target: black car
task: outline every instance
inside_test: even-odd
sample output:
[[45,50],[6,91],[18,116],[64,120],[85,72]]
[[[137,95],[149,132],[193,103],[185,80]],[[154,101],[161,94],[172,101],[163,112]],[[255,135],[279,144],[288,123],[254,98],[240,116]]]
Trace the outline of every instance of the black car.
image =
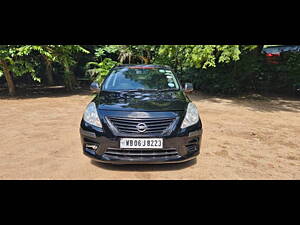
[[81,139],[84,154],[94,160],[107,163],[126,164],[134,164],[147,163],[154,164],[184,162],[195,158],[199,155],[202,136],[202,125],[197,108],[185,93],[193,90],[192,84],[186,83],[184,89],[182,88],[170,67],[153,65],[124,65],[113,68],[99,88],[98,83],[92,83],[91,89],[98,94],[87,107],[82,120],[80,129]]

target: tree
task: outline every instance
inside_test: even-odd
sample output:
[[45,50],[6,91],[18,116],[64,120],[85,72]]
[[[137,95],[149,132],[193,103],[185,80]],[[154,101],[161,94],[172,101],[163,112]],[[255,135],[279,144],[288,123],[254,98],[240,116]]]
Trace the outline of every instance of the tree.
[[185,67],[191,67],[200,68],[215,67],[217,63],[228,63],[233,60],[233,61],[237,61],[241,52],[239,46],[240,45],[161,45],[159,49],[159,53],[160,59],[165,58],[169,59],[169,64],[176,70],[181,69]]
[[40,82],[40,78],[37,77],[35,68],[40,64],[40,60],[37,60],[34,53],[38,53],[43,58],[46,65],[46,75],[48,84],[53,84],[52,67],[52,62],[57,62],[61,64],[64,68],[64,79],[65,85],[68,90],[73,90],[76,83],[76,80],[71,68],[76,62],[74,59],[75,54],[80,52],[85,53],[90,53],[79,45],[0,45],[0,66],[3,72],[7,82],[10,96],[14,96],[16,94],[16,90],[15,85],[13,81],[13,74],[17,76],[21,76],[27,73],[30,73],[33,79]]
[[11,73],[9,69],[8,64],[5,59],[0,59],[0,66],[2,67],[3,71],[3,73],[7,82],[8,85],[9,93],[11,96],[14,96],[16,93],[15,85],[14,84]]
[[151,63],[155,57],[155,55],[159,47],[160,46],[152,45],[103,45],[105,46],[100,46],[96,49],[95,56],[102,61],[102,57],[105,56],[113,54],[117,56],[116,59],[117,60],[121,63],[126,63],[133,64],[131,63],[139,64],[137,63],[147,64]]
[[111,69],[117,65],[118,63],[109,58],[105,58],[104,60],[99,63],[95,62],[91,62],[87,63],[86,68],[87,71],[86,72],[92,80],[98,82],[98,83],[102,83],[102,82]]
[[76,62],[73,57],[77,52],[89,53],[89,51],[78,45],[27,45],[20,47],[21,53],[28,55],[31,53],[37,52],[42,58],[45,64],[47,82],[50,86],[54,83],[53,78],[53,68],[52,63],[56,62],[60,63],[65,68],[64,78],[67,89],[72,90],[76,82],[74,75],[71,70],[71,66],[73,66]]
[[57,61],[56,56],[55,58],[54,52],[56,45],[25,45],[20,47],[20,51],[19,55],[23,54],[28,55],[37,52],[39,57],[40,55],[42,59],[43,62],[44,60],[45,68],[45,73],[47,81],[46,83],[49,85],[53,85],[54,81],[53,76],[53,68],[52,63]]
[[14,96],[16,93],[16,88],[13,79],[13,73],[17,76],[22,76],[23,74],[30,73],[33,79],[35,80],[39,80],[40,79],[36,77],[34,66],[35,66],[35,62],[28,58],[29,52],[24,51],[24,49],[22,49],[20,45],[0,45],[0,67],[2,68],[8,87],[10,96]]
[[133,45],[129,47],[131,48],[127,48],[132,52],[132,55],[141,61],[141,63],[145,64],[149,64],[152,63],[155,58],[159,48],[159,46],[155,45]]
[[63,73],[64,78],[64,82],[67,90],[73,90],[76,85],[77,84],[76,79],[72,70],[72,66],[77,63],[75,62],[74,56],[78,53],[84,53],[86,54],[90,52],[78,45],[56,45],[53,51],[53,54],[55,58],[64,68],[64,75]]

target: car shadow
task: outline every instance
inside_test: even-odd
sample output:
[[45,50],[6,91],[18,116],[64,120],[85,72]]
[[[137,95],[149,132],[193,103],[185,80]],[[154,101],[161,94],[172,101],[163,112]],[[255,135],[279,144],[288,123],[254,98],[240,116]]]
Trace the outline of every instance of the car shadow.
[[194,165],[197,163],[197,158],[196,158],[189,161],[181,163],[163,164],[115,164],[111,164],[103,163],[92,160],[91,159],[91,164],[102,169],[116,171],[133,171],[138,172],[136,171],[145,172],[165,171],[169,171],[180,170],[185,169]]

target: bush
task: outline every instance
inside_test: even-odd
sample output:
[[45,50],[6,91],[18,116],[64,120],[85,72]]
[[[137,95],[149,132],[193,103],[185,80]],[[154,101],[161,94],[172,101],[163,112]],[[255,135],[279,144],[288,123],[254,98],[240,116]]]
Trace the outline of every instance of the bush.
[[299,85],[300,83],[300,53],[294,52],[284,53],[280,58],[269,61],[267,59],[263,54],[257,55],[251,52],[252,53],[242,54],[239,61],[226,64],[217,64],[215,68],[201,69],[196,69],[192,68],[186,69],[183,73],[179,74],[180,79],[182,83],[187,82],[193,82],[195,90],[201,90],[201,91],[213,94],[220,94],[233,95],[247,93],[251,92],[262,93],[293,94]]
[[212,94],[228,94],[230,95],[238,93],[240,88],[238,82],[233,79],[233,74],[223,65],[215,68],[201,69],[189,69],[185,70],[183,74],[179,74],[180,79],[182,83],[189,82],[193,83],[196,90],[200,90]]

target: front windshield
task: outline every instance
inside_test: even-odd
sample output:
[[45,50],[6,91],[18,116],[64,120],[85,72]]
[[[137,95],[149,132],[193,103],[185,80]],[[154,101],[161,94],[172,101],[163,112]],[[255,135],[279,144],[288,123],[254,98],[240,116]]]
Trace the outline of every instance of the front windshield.
[[149,67],[127,67],[125,68],[117,68],[113,70],[109,76],[105,81],[103,85],[103,91],[117,91],[140,90],[171,90],[180,88],[177,80],[171,70]]

